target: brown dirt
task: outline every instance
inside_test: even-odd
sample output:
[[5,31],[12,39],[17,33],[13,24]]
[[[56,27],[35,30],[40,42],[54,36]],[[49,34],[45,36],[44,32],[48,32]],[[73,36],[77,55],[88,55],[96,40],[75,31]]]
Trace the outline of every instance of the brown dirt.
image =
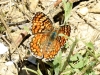
[[[0,29],[2,28],[2,30],[0,30],[0,41],[2,43],[7,47],[8,47],[9,51],[5,53],[0,55],[0,75],[34,75],[26,71],[21,70],[22,67],[28,67],[32,69],[36,70],[36,65],[32,65],[32,63],[26,61],[29,56],[32,55],[28,52],[30,52],[30,48],[29,44],[33,36],[31,30],[32,23],[32,19],[36,12],[41,11],[39,12],[43,12],[49,16],[52,21],[53,21],[53,17],[59,13],[60,12],[62,12],[63,13],[61,8],[63,4],[58,1],[62,1],[60,0],[57,1],[59,2],[54,2],[57,0],[21,0],[23,1],[17,0],[0,0],[0,20]],[[98,0],[83,0],[79,1],[75,0],[77,1],[73,4],[73,8],[71,12],[71,15],[68,21],[68,25],[72,26],[71,27],[71,32],[70,37],[72,40],[76,40],[74,39],[77,38],[81,40],[78,44],[77,45],[76,49],[75,49],[73,54],[83,50],[83,54],[84,52],[84,43],[82,42],[81,41],[87,42],[92,42],[95,48],[95,53],[100,53],[100,9],[99,4],[100,6],[100,1]],[[96,74],[100,75],[100,64],[99,64],[94,68],[97,69],[99,70],[95,72],[97,73]],[[8,63],[13,60],[14,64],[12,63],[9,65],[5,64]],[[68,40],[70,46],[72,43],[72,41]],[[56,8],[53,8],[54,4],[57,5]],[[58,20],[62,20],[63,19],[59,17]],[[63,17],[61,14],[59,16]],[[4,49],[0,49],[0,51],[2,50]]]

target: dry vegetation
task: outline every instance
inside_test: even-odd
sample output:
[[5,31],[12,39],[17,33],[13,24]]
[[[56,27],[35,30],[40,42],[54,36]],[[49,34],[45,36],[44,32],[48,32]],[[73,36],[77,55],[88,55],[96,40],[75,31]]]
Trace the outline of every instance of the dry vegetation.
[[[37,66],[35,60],[37,59],[33,58],[31,62],[27,61],[28,57],[31,56],[29,43],[30,43],[32,37],[33,37],[31,29],[32,23],[32,19],[36,12],[41,11],[39,12],[43,12],[48,15],[51,20],[55,22],[63,19],[64,17],[64,10],[62,2],[61,3],[62,0],[53,0],[0,0],[0,44],[3,43],[8,49],[8,51],[2,54],[0,53],[0,75],[35,75],[32,73],[27,72],[29,71],[23,70],[22,69],[23,67],[27,67],[34,70],[37,70]],[[96,75],[100,75],[100,33],[100,0],[68,0],[73,2],[74,1],[72,10],[70,14],[72,14],[71,15],[68,21],[68,25],[72,26],[71,27],[71,31],[70,38],[68,41],[68,47],[66,51],[63,51],[63,56],[67,56],[69,53],[72,45],[76,37],[78,40],[78,41],[75,46],[72,55],[75,57],[74,55],[78,54],[82,56],[82,60],[86,58],[88,59],[87,62],[88,63],[84,65],[86,66],[79,67],[73,67],[74,72],[69,75],[73,75],[81,75],[88,72],[87,71],[91,68],[84,70],[85,67],[91,63],[95,61],[96,62],[94,66],[93,64],[91,67],[92,70],[90,75]],[[69,62],[72,67],[72,63],[73,61],[74,65],[77,60],[76,61],[73,57],[71,62]],[[4,49],[2,45],[0,45],[0,51],[4,51]],[[68,75],[69,72],[68,72],[65,74],[62,73],[61,75]],[[55,14],[56,16],[57,14],[56,21],[54,21]],[[59,12],[62,13],[58,15]],[[74,69],[78,69],[78,71],[77,71]],[[49,67],[48,64],[47,67]],[[82,73],[81,71],[82,69]]]

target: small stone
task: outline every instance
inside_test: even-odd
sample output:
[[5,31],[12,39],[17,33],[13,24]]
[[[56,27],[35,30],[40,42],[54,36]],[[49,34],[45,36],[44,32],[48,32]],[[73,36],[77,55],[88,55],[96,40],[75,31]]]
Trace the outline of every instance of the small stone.
[[4,64],[8,66],[10,65],[13,65],[13,62],[11,61],[9,61]]
[[6,46],[5,47],[3,43],[0,43],[0,49],[1,47],[0,54],[3,54],[8,51],[8,48]]
[[82,15],[86,15],[88,12],[88,8],[87,7],[84,7],[80,8],[77,12]]

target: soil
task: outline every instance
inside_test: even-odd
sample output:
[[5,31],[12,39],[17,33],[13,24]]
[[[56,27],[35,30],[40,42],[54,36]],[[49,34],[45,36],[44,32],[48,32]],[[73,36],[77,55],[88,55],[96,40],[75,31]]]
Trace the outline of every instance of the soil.
[[[31,60],[30,56],[32,56],[30,49],[30,43],[33,36],[31,29],[32,24],[32,20],[36,12],[42,12],[49,16],[50,20],[55,24],[58,22],[59,22],[59,26],[63,24],[64,16],[64,9],[63,5],[62,0],[21,0],[0,0],[0,40],[0,44],[4,44],[4,46],[0,46],[1,47],[0,51],[3,51],[4,51],[6,47],[9,50],[1,54],[1,52],[0,53],[0,75],[36,75],[28,71],[21,69],[26,67],[32,69],[37,70],[37,65],[36,58],[31,58],[35,60]],[[70,16],[68,20],[67,25],[70,25],[71,29],[71,31],[70,36],[71,40],[68,40],[69,43],[69,47],[72,43],[71,39],[72,40],[74,41],[75,39],[76,38],[80,40],[77,44],[77,46],[74,51],[73,54],[75,54],[81,51],[82,55],[83,54],[87,51],[84,50],[85,45],[84,43],[90,42],[93,44],[95,52],[95,54],[100,53],[100,6],[100,0],[68,0],[72,2],[74,1],[72,10],[71,11]],[[94,67],[94,68],[96,75],[100,75],[100,62],[99,64]],[[69,51],[69,50],[63,54],[65,55],[70,52]],[[98,60],[100,61],[99,57]],[[27,60],[28,58],[28,62]]]

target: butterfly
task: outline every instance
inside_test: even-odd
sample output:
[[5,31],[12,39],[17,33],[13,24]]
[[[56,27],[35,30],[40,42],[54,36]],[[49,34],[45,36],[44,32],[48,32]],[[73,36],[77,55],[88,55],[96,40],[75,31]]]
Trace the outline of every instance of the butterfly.
[[64,34],[66,36],[70,36],[71,28],[69,25],[60,26],[59,28],[55,28],[53,25],[52,21],[49,19],[47,15],[46,15],[42,12],[37,12],[33,18],[32,23],[32,33],[34,36],[31,41],[30,44],[30,48],[33,54],[33,56],[34,56],[39,59],[44,59],[42,60],[48,61],[52,60],[57,54],[60,49],[66,42],[67,38],[66,38],[63,36],[59,36],[59,34]]

